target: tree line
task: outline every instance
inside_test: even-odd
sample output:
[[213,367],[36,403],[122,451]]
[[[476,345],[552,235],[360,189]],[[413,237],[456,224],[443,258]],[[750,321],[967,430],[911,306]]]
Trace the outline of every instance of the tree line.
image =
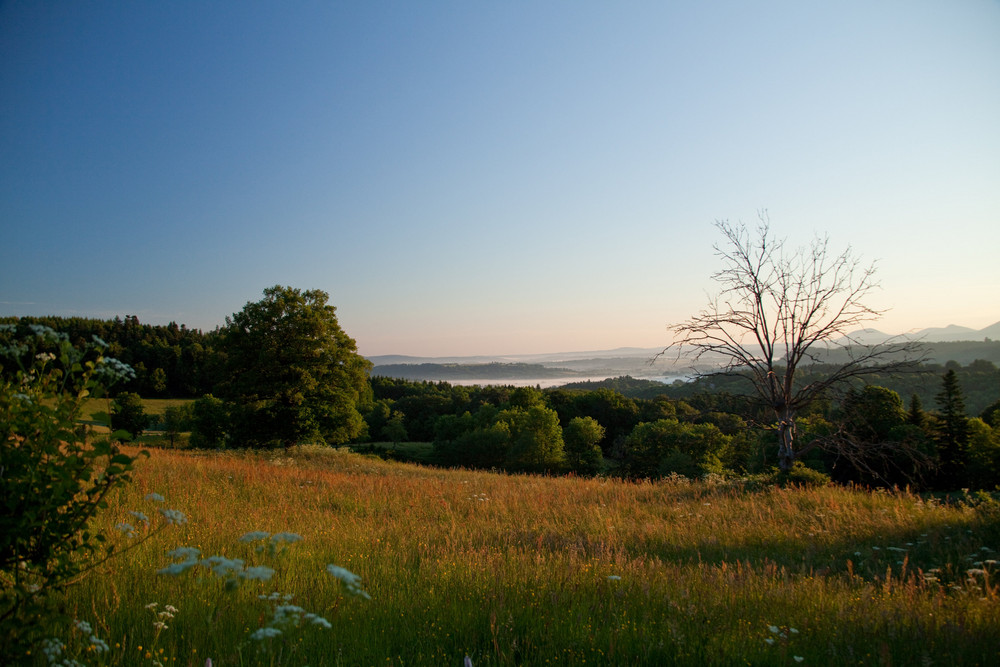
[[[196,399],[168,409],[159,428],[174,443],[186,432],[192,447],[285,447],[297,444],[429,443],[428,463],[521,472],[608,474],[636,477],[766,474],[781,462],[772,449],[776,427],[773,409],[746,390],[747,378],[737,372],[669,385],[625,378],[551,389],[456,385],[371,376],[371,364],[357,353],[355,342],[341,329],[325,292],[276,286],[226,320],[226,325],[207,334],[178,325],[146,326],[133,317],[108,321],[67,318],[9,318],[0,327],[5,374],[45,351],[43,343],[21,344],[37,328],[53,327],[76,345],[97,338],[108,356],[130,364],[137,372],[121,385],[112,417],[113,426],[137,435],[151,425],[139,398],[172,395]],[[993,488],[1000,479],[1000,374],[993,362],[977,360],[963,367],[956,364],[903,376],[877,373],[825,388],[799,409],[791,427],[796,449],[794,465],[784,473],[867,484],[916,486],[923,488]],[[807,383],[829,375],[823,364],[798,366],[798,380]],[[902,382],[913,390],[918,377],[921,389],[906,394],[873,381]],[[976,410],[970,410],[964,383],[973,379]]]

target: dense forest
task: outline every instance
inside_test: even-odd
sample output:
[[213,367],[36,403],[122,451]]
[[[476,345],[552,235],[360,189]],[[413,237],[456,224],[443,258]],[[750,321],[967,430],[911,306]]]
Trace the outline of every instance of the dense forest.
[[[386,456],[403,456],[403,443],[425,443],[421,460],[436,465],[553,473],[608,474],[637,477],[765,474],[774,464],[774,437],[769,418],[748,392],[751,386],[738,376],[713,376],[670,384],[624,377],[546,389],[497,385],[467,386],[373,375],[349,399],[357,407],[353,423],[341,427],[339,441]],[[910,373],[871,377],[818,399],[797,421],[797,438],[803,449],[799,468],[843,482],[935,488],[994,488],[1000,481],[1000,370],[992,360],[921,364]],[[106,354],[134,367],[135,378],[117,388],[121,396],[196,398],[166,416],[159,430],[191,432],[190,443],[206,447],[289,444],[310,430],[292,430],[273,441],[247,439],[247,415],[217,396],[232,390],[234,348],[221,329],[207,333],[174,324],[159,326],[140,323],[136,317],[108,320],[51,317],[0,319],[9,330],[29,330],[39,324],[63,333],[75,344],[84,345],[96,338],[106,345]],[[822,376],[828,369],[819,364],[800,367],[800,382]],[[945,343],[967,358],[971,349],[989,343]]]

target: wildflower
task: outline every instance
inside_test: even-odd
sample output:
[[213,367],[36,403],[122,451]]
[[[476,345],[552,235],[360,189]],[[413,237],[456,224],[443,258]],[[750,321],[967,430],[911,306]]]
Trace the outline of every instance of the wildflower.
[[178,609],[171,605],[166,605],[165,607],[165,611],[170,613],[175,615],[178,611]]
[[154,609],[158,606],[158,602],[153,602],[146,605],[145,606],[146,609],[151,610],[156,610]]
[[263,627],[251,634],[250,638],[254,640],[260,641],[264,639],[271,638],[281,635],[281,630],[271,627]]
[[212,556],[202,562],[211,568],[214,573],[220,576],[226,576],[231,573],[239,572],[243,569],[244,563],[241,559],[230,559],[220,556]]
[[972,569],[966,569],[966,573],[971,577],[978,575],[985,575],[985,570],[977,568]]
[[145,500],[149,500],[155,502],[165,502],[165,498],[161,495],[157,493],[150,493],[145,496]]
[[115,528],[125,534],[129,537],[134,537],[137,533],[135,527],[125,521],[120,523],[116,524]]
[[286,532],[280,532],[282,533],[277,533],[271,536],[270,541],[275,544],[281,542],[294,543],[303,540],[302,536],[294,533]]
[[192,560],[197,559],[200,555],[200,550],[193,547],[178,547],[167,553],[167,556],[179,559]]
[[143,513],[138,511],[130,511],[129,514],[138,520],[148,524],[150,519]]
[[159,512],[170,525],[181,525],[187,522],[187,518],[183,513],[178,510],[170,509],[160,509]]
[[327,569],[328,573],[341,581],[345,586],[350,594],[370,599],[370,595],[360,587],[361,579],[358,575],[353,573],[346,569],[332,564],[328,564]]
[[777,626],[771,625],[768,626],[769,631],[773,634],[779,634],[780,630]]
[[266,566],[256,566],[248,568],[239,575],[242,578],[250,580],[268,581],[273,575],[275,570]]
[[322,617],[312,614],[307,614],[306,619],[314,625],[317,625],[323,628],[328,629],[333,628],[329,621]]
[[793,656],[793,658],[795,661],[796,662],[802,662],[804,659],[804,657],[800,656]]
[[197,560],[189,560],[185,561],[172,563],[164,568],[156,571],[156,574],[164,574],[174,576],[182,574],[199,563]]
[[161,631],[168,628],[168,626],[162,621],[157,621],[153,623],[153,627],[158,631]]
[[55,662],[65,646],[57,638],[47,638],[42,641],[42,651],[46,656],[47,660],[51,663]]
[[764,639],[764,642],[768,644],[769,645],[774,645],[775,643],[775,639],[770,637]]
[[247,543],[268,538],[270,534],[264,531],[253,531],[245,534],[239,538],[239,542]]
[[623,578],[622,577],[618,575],[610,575],[606,577],[608,581],[619,581]]
[[800,632],[795,628],[789,628],[789,632],[792,634],[797,634]]
[[75,620],[74,623],[76,629],[85,634],[92,634],[92,628],[89,623],[85,621]]

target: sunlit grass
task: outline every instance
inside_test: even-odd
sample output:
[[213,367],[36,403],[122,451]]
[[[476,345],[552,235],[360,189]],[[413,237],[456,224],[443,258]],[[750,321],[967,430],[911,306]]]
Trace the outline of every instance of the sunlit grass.
[[[499,475],[485,472],[438,470],[377,460],[330,449],[302,448],[289,452],[205,454],[158,450],[139,465],[135,481],[101,519],[111,527],[134,508],[152,515],[146,495],[156,491],[190,518],[105,566],[73,591],[70,603],[112,647],[109,664],[196,664],[211,656],[216,664],[460,665],[465,654],[477,665],[576,664],[797,664],[911,664],[993,664],[1000,658],[1000,615],[992,561],[1000,547],[1000,513],[994,507],[941,506],[907,494],[871,493],[840,488],[743,490],[721,485]],[[175,578],[153,573],[170,562],[164,552],[181,545],[276,568],[271,582],[246,582],[234,592],[203,571]],[[267,622],[273,608],[257,596],[274,591],[294,594],[294,603],[329,620],[332,629],[306,627],[274,639],[252,642],[248,636]],[[305,539],[272,558],[237,540],[253,530],[295,532]],[[359,574],[372,600],[350,597],[324,569],[331,562]],[[177,606],[178,612],[157,635],[149,602]]]

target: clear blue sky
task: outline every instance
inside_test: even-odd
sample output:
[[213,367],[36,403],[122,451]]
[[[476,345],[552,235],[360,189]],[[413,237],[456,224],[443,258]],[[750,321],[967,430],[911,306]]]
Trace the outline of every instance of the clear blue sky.
[[878,263],[882,289],[873,305],[892,309],[875,327],[892,332],[953,323],[981,329],[1000,317],[1000,1],[653,2],[5,2],[0,8],[0,315],[137,316],[143,321],[213,328],[273,283],[326,290],[344,327],[365,354],[508,354],[666,344],[666,325],[692,316],[712,290],[714,220],[750,220],[767,207],[776,233],[798,246],[820,233]]

